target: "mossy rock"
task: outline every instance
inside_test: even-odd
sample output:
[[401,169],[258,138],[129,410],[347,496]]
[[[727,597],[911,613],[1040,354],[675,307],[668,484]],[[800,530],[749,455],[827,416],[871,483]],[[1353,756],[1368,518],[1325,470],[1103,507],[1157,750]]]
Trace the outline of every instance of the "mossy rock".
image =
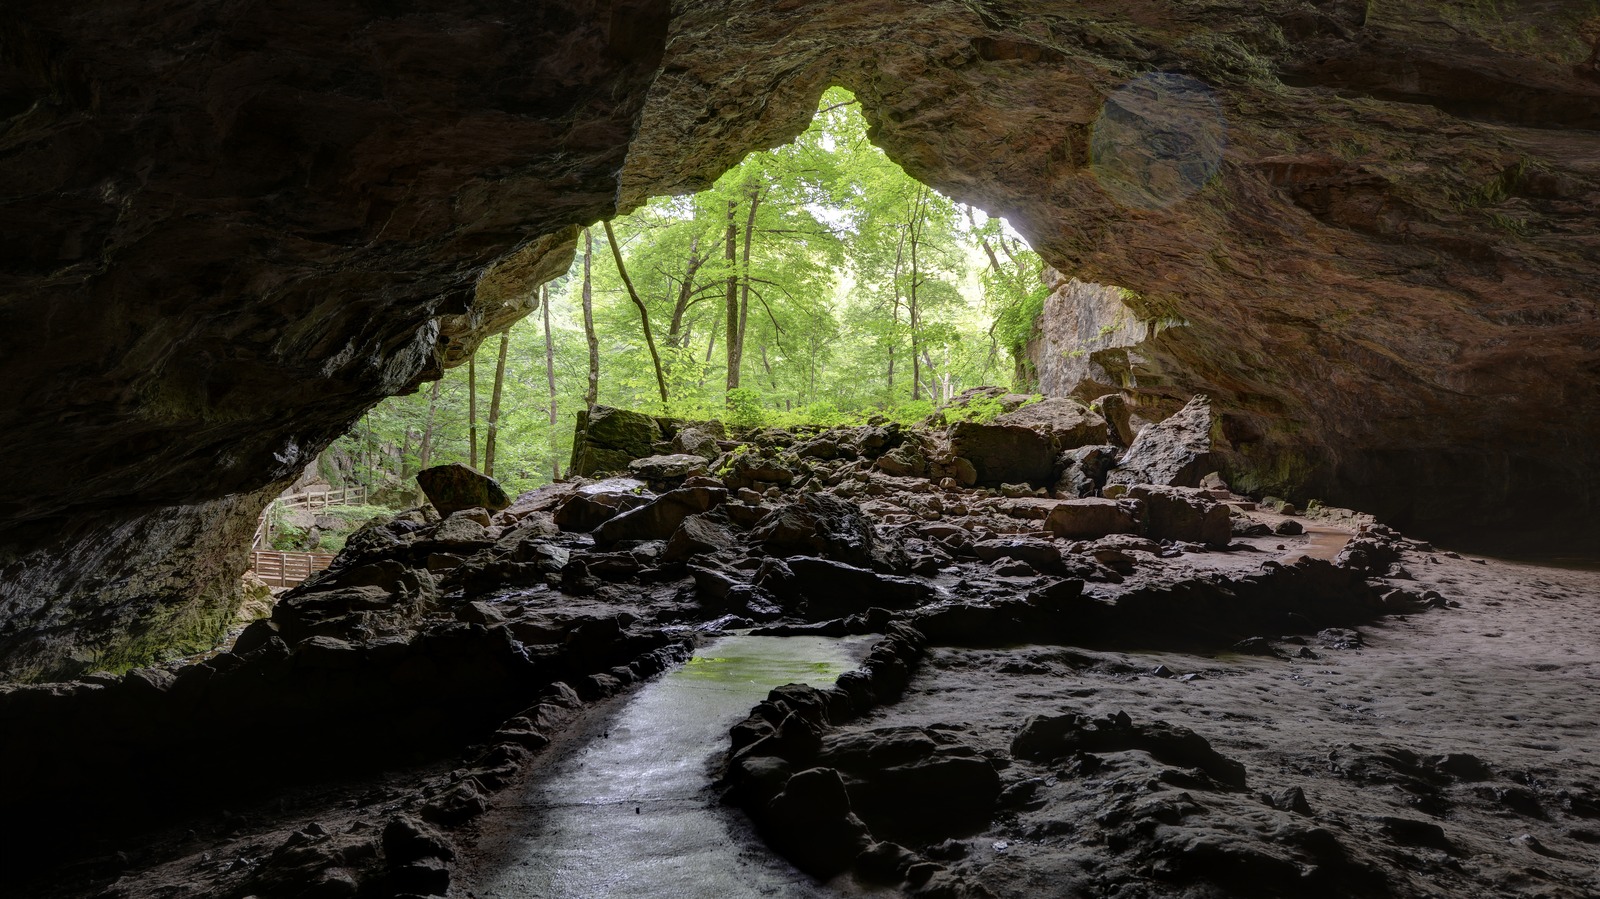
[[572,475],[587,476],[604,471],[624,471],[630,461],[654,455],[653,445],[663,439],[661,427],[655,418],[644,414],[605,406],[596,406],[585,412],[579,412],[570,467]]

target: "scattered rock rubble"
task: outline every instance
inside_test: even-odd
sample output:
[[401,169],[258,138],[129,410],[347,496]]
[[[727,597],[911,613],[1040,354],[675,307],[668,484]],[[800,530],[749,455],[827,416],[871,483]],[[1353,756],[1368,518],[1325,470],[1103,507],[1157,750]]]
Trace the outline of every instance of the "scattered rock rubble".
[[[583,703],[608,698],[681,659],[698,633],[744,626],[760,634],[882,634],[865,663],[829,689],[781,687],[733,730],[724,785],[778,851],[815,876],[849,875],[931,896],[989,896],[982,884],[949,871],[949,840],[1043,801],[1043,768],[1060,768],[1051,783],[1091,777],[1130,784],[1114,801],[1099,787],[1061,800],[1098,803],[1112,852],[1134,852],[1161,879],[1240,889],[1240,876],[1321,895],[1346,882],[1382,896],[1384,877],[1316,828],[1225,838],[1162,830],[1204,810],[1245,802],[1251,774],[1192,729],[1127,713],[1096,717],[1069,710],[1019,721],[1007,745],[973,745],[954,730],[862,720],[904,693],[929,649],[1029,645],[1163,649],[1305,657],[1361,644],[1356,628],[1379,617],[1449,606],[1440,592],[1406,587],[1402,554],[1421,545],[1350,513],[1328,513],[1357,526],[1335,558],[1316,558],[1301,520],[1268,512],[1195,473],[1207,460],[1205,403],[1199,398],[1174,420],[1145,429],[1124,455],[1108,442],[1105,420],[1070,400],[1020,406],[992,424],[955,420],[942,431],[884,423],[848,428],[761,431],[730,442],[716,423],[661,422],[636,413],[596,408],[580,426],[575,468],[595,474],[531,491],[503,507],[421,509],[355,534],[330,569],[290,592],[230,649],[195,664],[0,691],[0,723],[35,738],[8,742],[0,769],[36,773],[2,798],[9,820],[94,821],[103,839],[149,823],[143,811],[175,794],[207,808],[198,788],[243,765],[259,772],[259,790],[476,747],[465,763],[394,792],[379,814],[348,816],[338,833],[316,824],[295,830],[243,870],[208,870],[201,895],[443,895],[449,886],[454,831],[477,819]],[[10,833],[38,864],[59,861],[77,848]],[[1438,844],[1422,824],[1400,822],[1395,839]],[[1267,804],[1303,815],[1305,796],[1283,794]],[[105,895],[143,895],[124,881]]]

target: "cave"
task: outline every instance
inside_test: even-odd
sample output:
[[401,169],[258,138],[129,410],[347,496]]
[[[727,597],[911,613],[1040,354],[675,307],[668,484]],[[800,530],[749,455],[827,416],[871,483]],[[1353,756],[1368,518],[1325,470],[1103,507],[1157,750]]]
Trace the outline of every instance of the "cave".
[[[525,297],[570,264],[579,228],[711,183],[750,151],[781,145],[804,129],[824,89],[839,84],[857,96],[873,141],[917,180],[1009,221],[1049,263],[1137,321],[1096,364],[1146,420],[1178,415],[1197,393],[1210,398],[1218,470],[1239,493],[1349,508],[1444,545],[1463,532],[1593,534],[1600,484],[1600,28],[1566,2],[1267,0],[1257,4],[1007,0],[413,2],[63,3],[15,0],[0,23],[0,365],[14,398],[0,410],[9,487],[0,499],[0,674],[16,684],[5,694],[13,723],[126,675],[158,693],[171,685],[138,666],[216,647],[237,607],[249,536],[263,507],[372,405],[430,382],[529,311]],[[1470,763],[1347,753],[1340,763],[1378,783],[1501,783],[1452,770]],[[1258,895],[1225,877],[1227,848],[1157,861],[1165,878],[1219,884],[1220,895]],[[1110,718],[1078,729],[1139,747],[1176,736]],[[450,722],[470,730],[528,696],[521,682]],[[1079,379],[1042,348],[1032,374],[1046,394]],[[1409,818],[1385,825],[1396,843],[1421,847],[1446,840]],[[7,731],[7,754],[34,762],[52,737]],[[657,670],[682,662],[661,645],[622,641]],[[44,806],[9,762],[5,779],[30,815]],[[135,747],[107,769],[129,779],[154,758]],[[883,654],[924,652],[920,637],[889,635]],[[1595,813],[1578,784],[1564,801],[1578,821]],[[961,664],[945,643],[930,652],[943,678]],[[1593,600],[1591,581],[1560,581],[1564,595]],[[1571,843],[1593,853],[1593,827],[1580,822]],[[95,699],[94,714],[120,722],[117,702]],[[302,895],[291,885],[261,882],[261,895]],[[57,826],[81,813],[64,802]]]

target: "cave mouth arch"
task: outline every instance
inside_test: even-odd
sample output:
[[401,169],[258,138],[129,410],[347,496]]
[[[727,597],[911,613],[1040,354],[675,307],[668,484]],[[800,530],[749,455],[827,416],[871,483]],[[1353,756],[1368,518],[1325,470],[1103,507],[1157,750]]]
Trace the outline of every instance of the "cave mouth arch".
[[[501,340],[478,341],[472,357],[477,380],[464,367],[465,343],[438,391],[428,389],[380,403],[342,443],[347,455],[389,457],[376,446],[385,442],[412,454],[384,470],[401,483],[422,463],[418,447],[429,447],[429,460],[478,464],[478,449],[470,443],[473,384],[505,384],[505,404],[555,405],[564,415],[497,420],[493,474],[515,491],[534,487],[563,465],[576,409],[584,403],[584,334],[594,332],[600,404],[688,419],[761,417],[768,424],[827,424],[882,415],[916,421],[967,388],[1012,381],[1053,280],[1060,280],[1004,220],[955,202],[912,178],[871,143],[854,95],[838,86],[823,92],[808,127],[786,145],[750,152],[701,192],[653,197],[633,211],[584,230],[570,250],[571,262],[553,283],[512,291],[509,269],[525,261],[516,253],[478,282],[479,306],[489,306],[473,336],[500,329]],[[486,430],[497,413],[480,416]]]
[[[400,6],[341,13],[232,7],[196,17],[185,36],[124,2],[83,14],[41,3],[17,10],[0,73],[6,120],[0,315],[17,340],[0,361],[17,401],[0,410],[7,470],[18,472],[0,509],[0,668],[23,679],[87,671],[215,633],[243,562],[235,548],[269,496],[371,405],[434,374],[475,320],[480,275],[517,246],[527,264],[499,270],[531,278],[577,225],[711,182],[747,151],[792,139],[828,83],[857,93],[877,143],[911,175],[956,199],[1004,214],[1057,269],[1137,292],[1149,317],[1183,319],[1147,358],[1167,382],[1149,397],[1159,406],[1202,391],[1237,425],[1233,459],[1254,486],[1427,521],[1468,520],[1514,508],[1548,519],[1591,514],[1597,501],[1600,391],[1595,389],[1600,263],[1576,235],[1595,233],[1591,126],[1600,90],[1566,49],[1571,22],[1507,13],[1552,40],[1537,58],[1488,40],[1463,50],[1347,3],[1270,4],[1252,18],[948,3],[809,6],[803,10],[732,0],[667,9],[652,1],[550,8],[508,3],[426,14]],[[1220,168],[1192,198],[1164,208],[1129,210],[1104,193],[1091,172],[1091,130],[1105,99],[1135,73],[1180,72],[1210,85],[1229,125]],[[1482,96],[1519,98],[1518,131],[1497,131]],[[1417,137],[1450,132],[1448,153]]]

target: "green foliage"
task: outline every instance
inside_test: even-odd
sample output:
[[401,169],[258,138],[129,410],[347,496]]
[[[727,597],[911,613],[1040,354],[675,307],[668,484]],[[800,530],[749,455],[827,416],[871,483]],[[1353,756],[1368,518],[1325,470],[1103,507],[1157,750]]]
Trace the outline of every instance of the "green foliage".
[[278,551],[305,551],[305,541],[308,534],[307,530],[286,524],[274,527],[270,543],[270,549]]
[[[946,409],[942,413],[946,422],[965,421],[987,424],[1006,412],[1004,404],[997,398],[979,395],[973,397],[963,406],[953,406]],[[1022,408],[1042,401],[1043,396],[1039,394],[1032,394],[1016,408]]]
[[[600,362],[599,403],[689,419],[720,419],[737,428],[849,425],[875,418],[912,422],[930,414],[936,404],[971,387],[1007,380],[1012,367],[999,351],[1021,354],[1048,293],[1042,260],[1002,220],[959,205],[910,178],[871,141],[852,95],[836,87],[824,93],[812,125],[790,145],[749,155],[706,190],[691,196],[656,198],[611,223],[626,270],[652,323],[669,397],[663,409],[639,319],[601,229],[593,229],[592,296]],[[495,475],[512,493],[545,483],[570,454],[574,417],[587,387],[588,356],[580,308],[583,244],[573,269],[549,288],[558,421],[551,425],[541,311],[511,328]],[[357,480],[373,489],[411,479],[420,466],[422,437],[428,435],[431,465],[470,459],[465,366],[447,371],[435,400],[431,386],[374,408],[339,445],[356,462]],[[745,326],[739,389],[727,391],[727,286],[731,278]],[[479,439],[483,440],[498,343],[489,339],[477,356]],[[736,234],[734,259],[725,253],[730,219]]]
[[749,428],[761,426],[767,418],[761,405],[761,393],[756,389],[740,387],[728,392],[726,422],[736,428]]

